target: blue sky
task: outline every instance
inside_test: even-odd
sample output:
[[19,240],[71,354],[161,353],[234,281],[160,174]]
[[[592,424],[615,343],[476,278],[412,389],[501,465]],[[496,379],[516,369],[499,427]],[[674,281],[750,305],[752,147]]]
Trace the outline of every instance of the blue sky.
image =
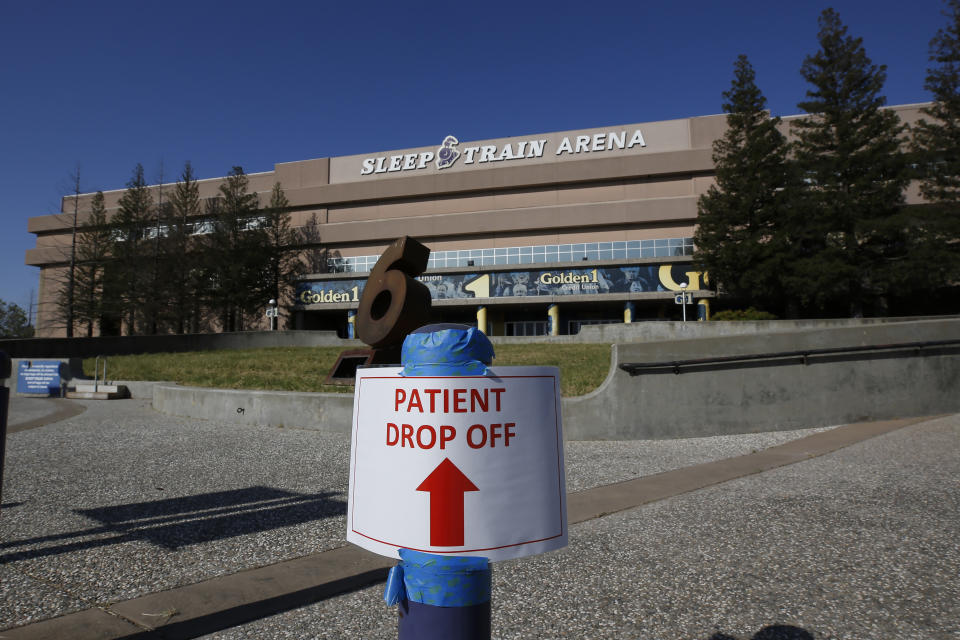
[[923,88],[930,39],[945,23],[941,1],[743,2],[496,2],[228,2],[50,2],[34,0],[0,4],[0,299],[27,307],[31,290],[37,290],[39,269],[24,266],[24,252],[36,243],[26,230],[28,217],[58,212],[60,197],[69,191],[69,175],[79,166],[83,191],[123,188],[137,162],[143,163],[149,180],[175,177],[188,159],[202,178],[225,175],[234,164],[250,172],[271,171],[275,163],[431,145],[450,133],[464,141],[679,118],[719,113],[737,54],[747,53],[774,115],[793,115],[808,88],[798,72],[804,56],[816,52],[817,17],[823,8],[833,5],[853,35],[861,37],[872,62],[888,66],[885,94],[890,105],[930,100]]

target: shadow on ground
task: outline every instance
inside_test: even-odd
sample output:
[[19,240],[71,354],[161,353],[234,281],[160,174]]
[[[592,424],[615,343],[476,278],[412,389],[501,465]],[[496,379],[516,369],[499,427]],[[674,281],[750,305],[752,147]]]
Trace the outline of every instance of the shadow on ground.
[[[772,625],[763,628],[749,639],[752,640],[814,640],[814,636],[809,632],[801,628],[789,625]],[[708,640],[739,640],[735,637],[721,633],[717,633],[709,637]]]
[[55,555],[132,541],[142,540],[172,551],[186,546],[284,527],[346,514],[346,503],[331,492],[304,494],[266,487],[252,487],[242,489],[74,511],[97,522],[100,526],[78,531],[0,543],[0,563]]

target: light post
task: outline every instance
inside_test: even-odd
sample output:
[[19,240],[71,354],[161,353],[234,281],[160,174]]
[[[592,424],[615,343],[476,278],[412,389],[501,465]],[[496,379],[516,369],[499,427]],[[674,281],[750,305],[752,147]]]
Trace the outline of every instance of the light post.
[[686,322],[686,311],[687,297],[686,289],[689,283],[683,282],[678,284],[681,290],[681,304],[683,312],[683,322]]
[[276,331],[278,327],[278,304],[276,299],[270,299],[269,302],[270,308],[267,314],[270,318],[270,331]]

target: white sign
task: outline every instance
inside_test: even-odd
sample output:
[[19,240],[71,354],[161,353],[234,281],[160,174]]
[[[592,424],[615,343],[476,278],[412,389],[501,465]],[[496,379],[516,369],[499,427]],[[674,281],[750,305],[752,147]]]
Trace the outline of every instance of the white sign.
[[456,555],[483,556],[493,560],[506,560],[560,548],[567,545],[566,499],[558,369],[551,367],[495,367],[484,377],[401,377],[402,367],[358,369],[355,391],[347,521],[347,540],[383,556],[398,557],[398,548]]
[[[648,146],[641,131],[638,127],[631,132],[627,130],[601,132],[590,135],[564,136],[555,149],[546,150],[548,138],[532,139],[496,144],[465,146],[462,151],[464,165],[481,164],[543,157],[545,151],[556,156],[571,155],[601,151],[628,150],[636,146],[643,148]],[[461,155],[461,151],[454,148],[460,143],[455,136],[447,136],[436,152],[429,150],[364,158],[361,163],[360,175],[367,175],[418,170],[426,169],[435,157],[438,170],[451,167]]]
[[692,304],[693,300],[691,291],[686,293],[675,294],[674,297],[675,304]]

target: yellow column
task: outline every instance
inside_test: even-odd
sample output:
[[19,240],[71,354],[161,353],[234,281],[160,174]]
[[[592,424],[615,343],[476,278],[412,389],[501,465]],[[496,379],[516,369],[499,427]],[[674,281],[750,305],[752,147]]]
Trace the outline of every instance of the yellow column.
[[624,323],[632,323],[635,308],[633,303],[628,301],[624,306]]
[[348,338],[352,339],[356,338],[356,310],[347,310],[348,334]]
[[558,305],[552,304],[548,307],[549,331],[549,335],[555,336],[559,335],[559,310]]
[[487,333],[487,308],[484,306],[478,306],[477,311],[477,325],[479,331],[485,334]]
[[701,299],[697,301],[697,321],[710,321],[710,304],[709,299]]

